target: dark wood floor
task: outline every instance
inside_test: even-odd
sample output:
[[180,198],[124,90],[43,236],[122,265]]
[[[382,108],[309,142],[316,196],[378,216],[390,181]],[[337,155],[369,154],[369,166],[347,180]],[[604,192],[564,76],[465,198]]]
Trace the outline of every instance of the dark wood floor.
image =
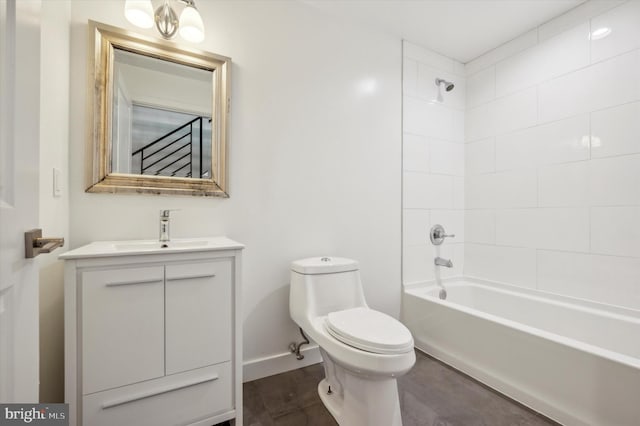
[[[417,360],[413,369],[398,380],[403,426],[524,426],[555,425],[558,424],[501,395],[459,372],[416,350]],[[324,377],[322,365],[319,364],[250,382],[244,384],[244,426],[333,426],[337,424],[322,403],[317,393],[317,384]]]

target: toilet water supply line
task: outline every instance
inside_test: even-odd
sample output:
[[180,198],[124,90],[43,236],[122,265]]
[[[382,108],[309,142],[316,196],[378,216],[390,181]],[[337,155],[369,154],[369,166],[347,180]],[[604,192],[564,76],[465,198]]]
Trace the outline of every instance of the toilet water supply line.
[[304,354],[301,354],[301,347],[306,344],[310,344],[310,342],[306,335],[304,333],[302,329],[303,328],[299,328],[300,333],[303,339],[305,339],[301,342],[299,343],[294,342],[290,343],[289,348],[290,352],[295,354],[298,361],[304,359]]

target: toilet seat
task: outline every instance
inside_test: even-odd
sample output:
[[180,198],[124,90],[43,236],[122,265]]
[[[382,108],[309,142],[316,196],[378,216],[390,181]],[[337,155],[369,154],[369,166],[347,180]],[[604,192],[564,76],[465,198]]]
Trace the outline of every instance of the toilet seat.
[[369,352],[380,354],[392,354],[405,353],[412,350],[414,343],[410,331],[401,323],[394,318],[381,312],[361,307],[329,313],[326,318],[325,327],[329,334],[338,340],[353,347]]

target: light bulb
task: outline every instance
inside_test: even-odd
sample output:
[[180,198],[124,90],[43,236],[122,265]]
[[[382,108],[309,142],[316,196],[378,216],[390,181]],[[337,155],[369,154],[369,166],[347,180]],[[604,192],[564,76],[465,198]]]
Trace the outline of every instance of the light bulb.
[[180,19],[179,31],[181,36],[186,40],[194,43],[198,43],[204,40],[204,27],[202,19],[198,11],[192,5],[187,5],[181,14]]
[[153,8],[150,0],[126,0],[125,5],[125,16],[128,21],[134,25],[143,28],[151,28],[154,23],[153,14],[154,16]]

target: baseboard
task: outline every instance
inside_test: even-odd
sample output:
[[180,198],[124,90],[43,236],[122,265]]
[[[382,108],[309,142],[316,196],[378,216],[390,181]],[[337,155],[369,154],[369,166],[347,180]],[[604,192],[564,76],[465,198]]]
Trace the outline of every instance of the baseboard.
[[285,352],[261,358],[245,361],[243,367],[243,382],[247,382],[304,367],[322,362],[322,360],[319,349],[317,345],[311,345],[302,349],[301,352],[305,358],[301,360],[297,360],[295,355],[290,352]]

